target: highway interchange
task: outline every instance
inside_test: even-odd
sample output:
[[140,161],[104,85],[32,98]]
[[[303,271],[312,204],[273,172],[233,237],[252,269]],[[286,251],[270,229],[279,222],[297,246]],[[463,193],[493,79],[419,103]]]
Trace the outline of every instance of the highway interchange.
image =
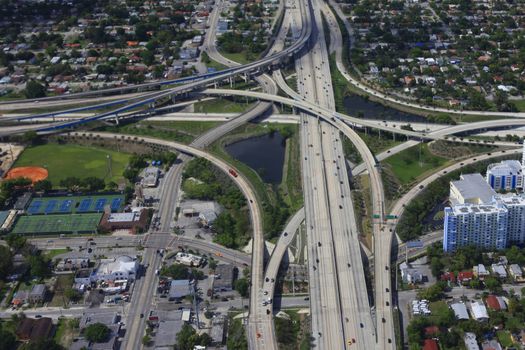
[[[123,106],[111,111],[73,121],[17,127],[16,132],[23,132],[31,128],[46,132],[57,131],[93,120],[109,118],[143,106],[154,107],[158,99],[172,99],[176,96],[197,89],[204,95],[251,96],[260,101],[251,109],[196,139],[190,146],[151,138],[141,137],[145,142],[164,146],[183,153],[180,163],[169,170],[156,216],[160,217],[161,227],[158,232],[150,232],[145,249],[143,261],[150,266],[144,278],[137,280],[137,297],[132,298],[127,335],[123,344],[124,348],[139,348],[145,321],[137,316],[150,310],[155,284],[153,270],[160,265],[161,259],[155,251],[162,246],[195,245],[207,253],[220,252],[225,260],[252,264],[252,285],[248,333],[250,349],[276,349],[275,331],[273,326],[271,306],[263,307],[263,302],[274,297],[274,283],[280,262],[300,223],[305,220],[307,232],[313,345],[322,349],[393,349],[395,345],[391,275],[391,248],[395,230],[395,221],[385,219],[384,194],[378,160],[412,146],[423,140],[446,139],[452,134],[475,130],[524,125],[525,120],[515,119],[497,120],[447,127],[431,132],[413,132],[336,112],[329,63],[321,12],[326,16],[330,31],[331,51],[335,51],[337,67],[349,81],[376,96],[388,101],[393,98],[371,90],[347,74],[341,60],[342,35],[334,15],[322,0],[285,0],[285,15],[273,45],[265,58],[247,65],[239,65],[221,56],[215,45],[215,30],[222,1],[218,1],[215,9],[210,15],[210,29],[205,38],[204,48],[214,60],[231,67],[215,76],[204,77],[158,92],[137,93],[122,101],[110,101]],[[300,110],[301,158],[305,207],[294,216],[284,230],[268,263],[264,262],[264,239],[260,208],[254,191],[244,176],[232,177],[248,200],[253,230],[253,253],[251,258],[224,248],[181,238],[173,240],[170,234],[175,204],[184,162],[191,156],[206,158],[226,174],[232,166],[202,150],[223,135],[272,108],[274,102],[292,106]],[[371,181],[373,212],[379,217],[373,222],[374,244],[374,293],[369,293],[366,285],[355,217],[340,132],[353,142],[364,161],[353,173],[367,172]],[[274,70],[272,76],[262,74],[252,77],[262,86],[263,92],[223,89],[202,89],[211,84],[241,74],[257,74],[281,59],[287,59],[294,55],[298,83],[296,91],[288,86],[279,70]],[[375,157],[363,141],[350,126],[366,126],[405,135],[414,139]],[[400,216],[404,206],[422,190],[418,185],[394,205],[393,213]],[[439,177],[464,165],[458,163],[424,180],[422,187]],[[284,43],[289,32],[297,39],[286,50]],[[81,101],[89,100],[94,93],[77,95]],[[112,139],[117,135],[99,132],[99,137]],[[465,164],[490,157],[489,155],[467,160]],[[279,88],[291,97],[277,95]],[[508,117],[521,117],[525,115],[508,113]],[[124,240],[118,244],[135,244]]]

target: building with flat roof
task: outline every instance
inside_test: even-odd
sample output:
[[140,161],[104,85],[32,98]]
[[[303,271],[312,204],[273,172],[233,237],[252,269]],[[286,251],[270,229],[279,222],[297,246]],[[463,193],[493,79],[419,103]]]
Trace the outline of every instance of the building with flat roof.
[[170,301],[174,301],[178,302],[188,295],[192,295],[193,293],[193,286],[190,282],[189,280],[173,280],[171,282],[168,296],[168,300]]
[[452,205],[469,203],[474,204],[480,204],[489,203],[492,199],[492,197],[497,194],[487,183],[483,177],[478,173],[473,174],[463,174],[460,176],[460,180],[450,182],[450,201]]
[[505,160],[497,163],[490,164],[487,168],[487,173],[486,180],[490,187],[497,191],[504,190],[509,191],[523,188],[524,176],[523,166],[522,163],[516,160]]
[[114,259],[106,259],[102,261],[96,271],[91,277],[92,282],[99,281],[131,280],[134,280],[139,267],[139,263],[134,259],[128,256],[123,256],[118,257]]
[[494,205],[476,204],[460,204],[445,208],[443,249],[447,252],[454,251],[461,246],[474,245],[488,249],[504,249],[507,245],[507,233],[508,211],[503,205],[499,204]]
[[148,214],[146,210],[137,211],[122,213],[108,213],[104,214],[100,223],[101,228],[108,231],[128,229],[135,233],[145,229],[147,225],[148,219]]
[[448,251],[453,251],[462,246],[473,245],[487,249],[503,249],[512,244],[525,244],[525,194],[517,195],[513,194],[501,195],[497,194],[482,178],[480,174],[467,174],[461,176],[461,180],[451,182],[450,189],[450,200],[451,206],[444,209],[444,229],[443,250]]
[[234,272],[234,266],[230,264],[221,264],[216,266],[215,272],[215,276],[213,282],[213,288],[214,292],[229,291],[233,290]]
[[521,162],[517,160],[506,160],[488,165],[486,175],[486,180],[490,187],[497,191],[503,190],[508,191],[524,188],[525,174],[525,142],[524,142]]
[[142,181],[143,186],[148,187],[156,187],[158,182],[159,174],[160,172],[158,167],[151,166],[144,169],[144,175]]

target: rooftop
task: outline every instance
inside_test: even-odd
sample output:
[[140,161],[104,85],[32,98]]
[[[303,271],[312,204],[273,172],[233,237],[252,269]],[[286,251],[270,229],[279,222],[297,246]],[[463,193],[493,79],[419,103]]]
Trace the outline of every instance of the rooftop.
[[114,213],[110,214],[108,218],[108,222],[112,223],[119,222],[131,222],[138,221],[140,218],[140,212],[130,212],[128,213]]
[[451,188],[454,187],[459,195],[462,197],[461,199],[451,196],[450,201],[451,199],[452,204],[461,204],[466,202],[482,204],[491,202],[492,198],[496,193],[479,173],[473,174],[465,174],[461,175],[459,180],[451,182]]
[[496,176],[522,174],[522,166],[520,161],[514,160],[504,160],[503,162],[490,164],[486,170],[489,171]]

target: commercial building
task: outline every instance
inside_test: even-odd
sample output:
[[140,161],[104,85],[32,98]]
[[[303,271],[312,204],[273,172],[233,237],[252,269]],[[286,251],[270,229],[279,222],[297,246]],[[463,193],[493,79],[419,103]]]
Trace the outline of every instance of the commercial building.
[[508,211],[502,204],[490,205],[464,204],[459,204],[452,207],[445,208],[444,231],[443,249],[448,252],[453,251],[462,246],[475,245],[488,249],[504,249],[507,245],[507,229]]
[[506,160],[499,163],[490,164],[487,169],[487,173],[486,180],[490,187],[497,191],[503,190],[508,191],[523,188],[524,175],[523,172],[523,167],[522,163],[516,160]]
[[484,204],[488,203],[492,200],[493,196],[497,194],[489,185],[488,187],[484,178],[478,173],[473,174],[463,174],[460,176],[460,180],[450,182],[450,201],[451,205],[466,204]]
[[448,252],[453,251],[462,246],[473,245],[487,249],[503,249],[512,244],[525,244],[525,195],[510,194],[506,195],[499,195],[484,181],[480,174],[467,174],[461,176],[460,180],[451,182],[450,187],[450,200],[451,206],[445,208],[443,249]]
[[522,161],[512,160],[505,160],[498,163],[490,164],[487,168],[487,173],[486,180],[490,187],[497,191],[506,190],[504,191],[509,191],[517,189],[523,189],[524,185],[525,167],[525,142],[523,145],[523,150]]
[[144,174],[142,182],[143,186],[148,187],[156,187],[158,182],[159,174],[159,168],[152,166],[151,166],[144,169]]
[[91,278],[93,282],[98,281],[132,280],[135,279],[136,274],[138,270],[139,264],[136,260],[128,256],[121,256],[114,259],[107,259],[103,260],[92,277]]
[[229,291],[233,290],[234,270],[234,266],[230,264],[221,264],[216,266],[215,272],[215,276],[213,282],[213,288],[214,292]]
[[175,260],[179,263],[192,267],[198,267],[202,264],[204,260],[202,257],[188,253],[180,252],[178,252],[175,256]]
[[125,213],[108,213],[104,214],[100,223],[100,227],[104,230],[108,231],[119,230],[130,230],[134,233],[140,232],[146,228],[148,220],[148,214],[146,210],[141,210]]
[[178,302],[180,301],[185,297],[192,294],[193,292],[193,285],[191,284],[189,280],[175,280],[171,281],[169,293],[168,298],[169,301],[174,301]]

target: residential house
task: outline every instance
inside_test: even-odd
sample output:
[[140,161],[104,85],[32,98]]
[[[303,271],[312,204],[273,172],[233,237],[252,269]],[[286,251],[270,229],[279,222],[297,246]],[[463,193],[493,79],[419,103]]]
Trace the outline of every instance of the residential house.
[[439,350],[439,347],[437,341],[433,339],[425,339],[424,343],[423,350]]
[[505,269],[504,265],[500,264],[501,263],[491,264],[491,269],[495,277],[501,278],[502,279],[507,278],[507,272]]
[[474,273],[471,271],[463,271],[458,273],[458,282],[462,284],[464,284],[470,282],[474,277]]
[[473,333],[469,332],[465,332],[463,338],[465,346],[467,350],[479,350],[479,346],[477,342],[476,335]]
[[476,301],[470,303],[472,314],[474,318],[478,321],[487,321],[489,318],[487,310],[484,304],[480,301]]
[[482,350],[503,350],[503,349],[500,343],[496,340],[492,339],[493,340],[486,340],[482,342]]
[[28,296],[28,301],[32,303],[41,303],[44,301],[46,294],[46,286],[43,284],[37,284],[32,287],[32,288]]
[[523,277],[523,271],[521,267],[517,264],[510,264],[508,268],[509,274],[513,277],[516,282],[522,282],[525,280]]
[[482,280],[486,277],[490,275],[489,273],[483,264],[478,264],[478,265],[473,267],[473,270],[474,276]]
[[489,295],[486,299],[485,302],[488,308],[497,311],[501,310],[505,310],[507,307],[505,301],[502,297],[493,295]]
[[450,306],[454,312],[455,315],[457,319],[462,320],[467,320],[470,318],[469,317],[466,306],[465,305],[463,302],[459,302],[457,303],[451,304]]
[[404,283],[414,284],[422,281],[423,277],[420,271],[416,269],[411,267],[410,265],[405,262],[402,262],[399,267],[401,272],[402,279]]

